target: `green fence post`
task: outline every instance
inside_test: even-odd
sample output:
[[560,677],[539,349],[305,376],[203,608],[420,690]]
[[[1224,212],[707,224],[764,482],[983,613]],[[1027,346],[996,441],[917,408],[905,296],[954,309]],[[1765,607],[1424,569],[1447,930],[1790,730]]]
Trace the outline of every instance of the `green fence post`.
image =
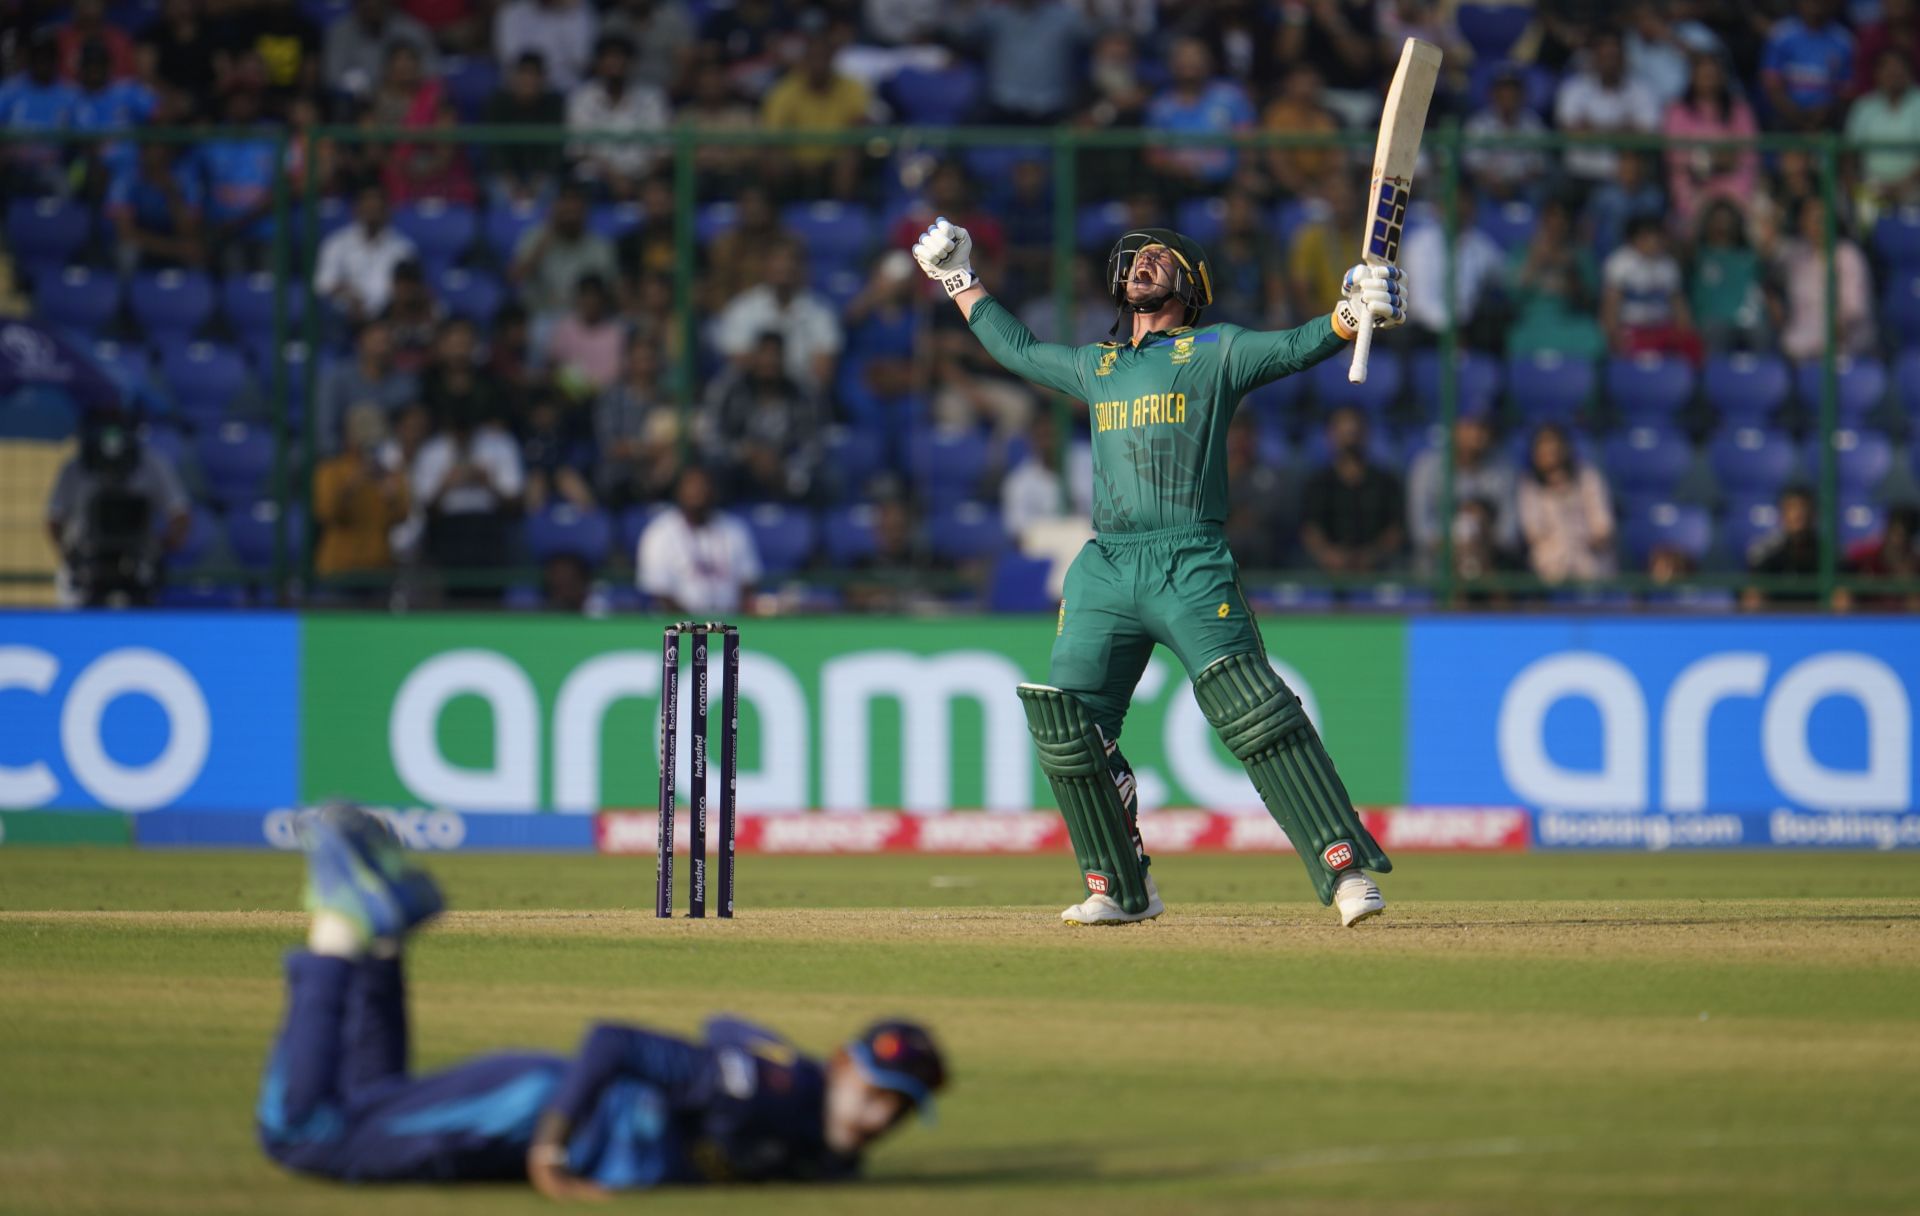
[[1440,545],[1437,560],[1437,600],[1443,607],[1451,604],[1454,589],[1453,536],[1452,522],[1455,508],[1455,464],[1452,434],[1458,410],[1457,390],[1458,324],[1455,293],[1457,269],[1455,253],[1459,227],[1458,196],[1460,185],[1461,129],[1458,120],[1450,120],[1443,130],[1440,143],[1445,159],[1442,193],[1444,243],[1441,291],[1448,319],[1441,335],[1440,358],[1442,373],[1439,379],[1442,477],[1439,507]]
[[1838,172],[1839,138],[1829,133],[1820,142],[1821,180],[1824,219],[1822,240],[1824,247],[1824,334],[1819,422],[1820,452],[1818,475],[1820,523],[1819,566],[1819,592],[1822,604],[1831,607],[1836,587],[1838,564],[1838,520],[1836,455],[1833,444],[1837,421],[1837,312]]

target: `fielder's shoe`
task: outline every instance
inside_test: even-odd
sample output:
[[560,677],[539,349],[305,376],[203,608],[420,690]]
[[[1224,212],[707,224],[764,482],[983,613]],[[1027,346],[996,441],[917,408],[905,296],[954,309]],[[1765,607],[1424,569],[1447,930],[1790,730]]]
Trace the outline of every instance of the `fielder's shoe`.
[[1362,871],[1354,870],[1341,875],[1334,890],[1334,904],[1340,914],[1343,927],[1350,927],[1384,911],[1384,899],[1377,885]]
[[1149,903],[1142,912],[1136,914],[1127,912],[1107,894],[1093,894],[1082,902],[1063,910],[1060,917],[1064,923],[1080,925],[1105,925],[1135,923],[1151,920],[1164,913],[1165,907],[1159,896],[1155,882],[1150,873],[1144,878]]
[[301,815],[297,833],[307,856],[306,908],[310,912],[333,911],[362,930],[368,939],[399,937],[438,914],[445,903],[432,877],[409,861],[402,845],[385,821],[358,807],[336,803]]

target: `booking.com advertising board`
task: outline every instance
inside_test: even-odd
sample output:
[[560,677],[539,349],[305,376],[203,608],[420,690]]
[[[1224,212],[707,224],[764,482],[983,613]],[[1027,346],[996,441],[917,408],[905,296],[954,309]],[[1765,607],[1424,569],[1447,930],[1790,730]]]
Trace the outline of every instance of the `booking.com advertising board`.
[[[62,839],[57,812],[125,812],[137,843],[289,846],[291,809],[336,796],[386,808],[409,841],[422,847],[636,848],[657,791],[658,622],[489,617],[74,615],[0,614],[0,842]],[[1913,700],[1920,691],[1920,625],[1894,621],[1396,617],[1282,618],[1265,624],[1271,659],[1317,720],[1355,798],[1402,847],[1666,848],[1779,846],[1920,847],[1915,801]],[[1034,618],[750,621],[743,633],[740,805],[755,816],[741,846],[792,851],[1054,847],[1050,798],[1032,757],[1014,684],[1044,677],[1053,621]],[[1214,739],[1177,664],[1163,652],[1150,664],[1122,739],[1163,849],[1281,847],[1242,772]],[[592,811],[636,811],[613,833]]]

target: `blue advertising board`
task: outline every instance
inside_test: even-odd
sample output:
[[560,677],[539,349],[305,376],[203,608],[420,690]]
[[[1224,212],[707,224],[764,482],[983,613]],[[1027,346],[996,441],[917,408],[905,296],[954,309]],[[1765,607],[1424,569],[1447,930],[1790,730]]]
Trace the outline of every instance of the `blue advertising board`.
[[1913,700],[1920,691],[1920,623],[1895,620],[1708,620],[1472,618],[1416,621],[1408,631],[1408,801],[1414,804],[1523,806],[1554,811],[1765,814],[1776,810],[1898,812],[1915,808]]
[[209,810],[252,810],[288,804],[296,797],[298,714],[297,618],[290,615],[55,614],[10,612],[0,616],[0,808],[147,812],[170,806]]

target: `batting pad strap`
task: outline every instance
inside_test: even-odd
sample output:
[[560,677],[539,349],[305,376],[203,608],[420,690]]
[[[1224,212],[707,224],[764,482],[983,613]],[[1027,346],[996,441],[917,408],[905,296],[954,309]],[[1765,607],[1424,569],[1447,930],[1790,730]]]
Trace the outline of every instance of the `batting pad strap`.
[[1195,698],[1225,745],[1245,766],[1268,811],[1287,834],[1306,867],[1322,903],[1329,904],[1339,874],[1352,868],[1389,872],[1392,864],[1354,812],[1349,796],[1300,701],[1259,654],[1243,654],[1222,659],[1204,670],[1194,682]]
[[1125,808],[1110,769],[1106,749],[1096,727],[1077,698],[1055,687],[1024,683],[1018,688],[1043,772],[1047,775],[1067,826],[1070,839],[1090,893],[1107,895],[1129,913],[1144,912],[1148,903],[1144,867],[1131,837]]

